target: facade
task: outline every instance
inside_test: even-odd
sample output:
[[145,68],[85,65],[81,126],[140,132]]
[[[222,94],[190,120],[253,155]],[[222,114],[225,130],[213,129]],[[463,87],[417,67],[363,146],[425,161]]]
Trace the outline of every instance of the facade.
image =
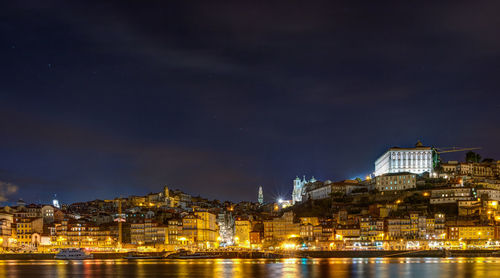
[[277,217],[270,220],[263,220],[264,228],[264,236],[266,241],[281,241],[287,239],[293,235],[299,235],[300,231],[300,224],[294,222],[294,216],[293,212],[289,211],[284,213],[281,217]]
[[452,239],[457,240],[461,239],[464,240],[490,240],[495,238],[495,226],[473,225],[457,225],[455,226],[448,226],[448,239]]
[[34,233],[39,233],[39,234],[43,232],[43,218],[39,217],[40,218],[23,218],[19,219],[16,223],[16,239],[19,246],[32,246],[32,237]]
[[356,180],[342,180],[344,181],[335,182],[331,183],[331,189],[332,193],[335,193],[345,195],[349,195],[355,191],[356,190],[366,188],[366,186],[361,184]]
[[41,214],[43,218],[44,223],[52,223],[54,220],[54,207],[47,205],[46,205],[41,208]]
[[408,172],[415,174],[421,174],[426,172],[433,173],[434,166],[433,151],[431,147],[423,146],[420,141],[412,148],[403,148],[395,147],[391,148],[375,161],[375,176],[378,176],[390,173]]
[[445,188],[435,189],[431,190],[431,195],[430,204],[435,204],[456,203],[459,201],[470,201],[475,199],[476,194],[474,188],[460,187],[451,187]]
[[300,180],[297,176],[295,180],[294,178],[293,184],[292,201],[292,205],[299,202],[302,202],[303,196],[305,193],[305,188],[306,184],[310,183],[314,183],[317,181],[316,180],[313,176],[312,179],[308,181],[306,179],[304,175],[302,180]]
[[359,240],[360,236],[360,229],[359,225],[338,225],[335,230],[335,239],[338,240]]
[[394,240],[406,238],[411,237],[411,220],[408,218],[392,218],[390,219],[386,219],[386,239],[390,240]]
[[360,219],[360,236],[362,240],[383,240],[385,235],[384,232],[384,220],[380,219],[374,219],[370,217],[364,217]]
[[379,191],[395,191],[406,190],[416,188],[416,175],[409,173],[389,173],[391,174],[386,174],[379,176],[375,177],[375,184],[376,182],[375,188]]
[[305,188],[304,197],[306,200],[309,199],[316,200],[330,198],[334,194],[345,195],[349,195],[358,190],[363,189],[367,189],[367,186],[361,184],[356,180],[345,180],[336,182],[326,181],[323,183],[319,182],[311,183]]
[[251,231],[249,235],[250,239],[250,242],[251,246],[260,246],[262,244],[263,238],[262,232],[258,231]]
[[306,192],[307,199],[317,200],[322,199],[328,198],[330,197],[332,192],[332,188],[331,184],[326,184],[322,186],[317,188],[311,189]]
[[250,221],[246,220],[236,220],[235,223],[235,232],[234,234],[235,244],[241,247],[250,247],[250,239],[251,225]]
[[453,161],[449,161],[446,163],[441,163],[442,172],[451,175],[470,176],[474,177],[478,177],[491,178],[499,176],[499,169],[500,161],[486,162],[479,162],[481,163],[473,162],[463,162]]
[[491,200],[500,201],[500,190],[492,189],[476,189],[477,194],[477,198],[478,197],[485,200]]
[[168,239],[169,231],[169,226],[157,225],[159,224],[150,220],[152,219],[146,219],[142,222],[138,223],[131,223],[130,229],[131,241],[132,244],[141,245],[167,244],[169,243],[169,237]]
[[182,221],[178,219],[172,219],[168,220],[168,244],[173,245],[177,245],[179,242],[179,238],[182,232]]
[[190,244],[191,243],[195,244],[201,247],[210,247],[214,245],[217,239],[218,235],[218,231],[216,221],[216,216],[209,212],[198,211],[193,214],[189,214],[183,218],[183,223],[182,234]]

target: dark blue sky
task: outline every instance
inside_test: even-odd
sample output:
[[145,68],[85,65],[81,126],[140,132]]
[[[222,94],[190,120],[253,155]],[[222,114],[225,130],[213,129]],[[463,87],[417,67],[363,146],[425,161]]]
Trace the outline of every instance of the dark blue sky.
[[313,175],[317,178],[336,180],[365,175],[373,171],[373,162],[388,146],[411,146],[419,139],[432,146],[482,146],[481,156],[499,158],[500,66],[500,3],[495,1],[421,1],[413,3],[402,1],[235,1],[230,4],[214,1],[3,1],[0,8],[0,194],[12,201],[20,197],[31,202],[48,202],[56,192],[63,203],[159,191],[163,185],[210,198],[237,200],[256,200],[258,185],[263,185],[266,199],[290,192],[295,175]]

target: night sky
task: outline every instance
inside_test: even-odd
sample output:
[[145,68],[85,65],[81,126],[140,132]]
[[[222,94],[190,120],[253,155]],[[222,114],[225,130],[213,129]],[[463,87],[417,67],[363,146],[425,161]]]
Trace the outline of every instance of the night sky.
[[[263,186],[266,201],[290,193],[295,175],[335,180],[363,177],[372,172],[375,159],[391,146],[413,146],[419,138],[426,145],[441,147],[483,147],[479,152],[484,157],[500,158],[500,30],[499,1],[378,1],[223,1],[46,1],[2,1],[0,10],[0,201],[50,202],[55,193],[62,203],[144,194],[161,190],[164,185],[195,195],[224,200],[256,200],[259,185]],[[463,158],[463,154],[445,156],[445,160]]]

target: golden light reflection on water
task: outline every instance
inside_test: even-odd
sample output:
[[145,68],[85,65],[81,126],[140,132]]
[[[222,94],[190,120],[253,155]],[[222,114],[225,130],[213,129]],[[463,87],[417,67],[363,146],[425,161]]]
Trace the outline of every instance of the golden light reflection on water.
[[376,277],[385,278],[408,277],[451,277],[455,278],[468,277],[497,277],[500,273],[500,258],[493,257],[491,258],[340,258],[316,259],[295,258],[285,259],[226,259],[172,260],[139,260],[135,261],[119,260],[58,261],[54,260],[32,260],[22,261],[8,260],[0,261],[0,277],[35,277],[39,276],[58,277],[70,277],[74,276],[87,277],[121,276],[150,277],[166,276],[183,277],[271,277],[275,278],[286,277]]

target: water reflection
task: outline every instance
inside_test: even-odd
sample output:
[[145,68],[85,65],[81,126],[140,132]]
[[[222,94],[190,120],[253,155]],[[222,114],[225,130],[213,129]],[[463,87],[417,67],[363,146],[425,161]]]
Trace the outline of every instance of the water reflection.
[[249,277],[368,277],[392,278],[401,277],[451,277],[455,278],[468,277],[486,277],[491,278],[500,275],[500,258],[357,258],[303,259],[225,259],[203,260],[140,260],[136,261],[118,260],[92,260],[80,262],[47,260],[40,260],[16,261],[12,260],[0,261],[0,277],[123,277],[234,277],[238,278]]

